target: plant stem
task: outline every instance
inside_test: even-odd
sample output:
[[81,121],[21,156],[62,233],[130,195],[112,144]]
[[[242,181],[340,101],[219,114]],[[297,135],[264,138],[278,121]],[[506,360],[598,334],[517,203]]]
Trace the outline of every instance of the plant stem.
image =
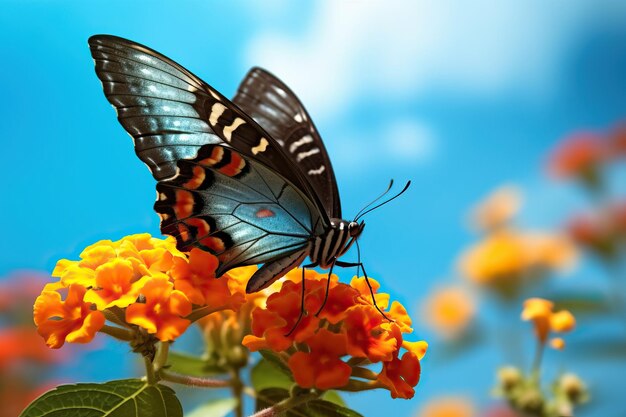
[[153,361],[153,368],[155,372],[160,371],[167,363],[168,356],[170,343],[168,342],[160,342],[155,358]]
[[235,410],[235,417],[243,417],[243,384],[240,377],[240,368],[236,368],[231,371],[231,388],[233,393],[233,397],[237,400],[237,404]]
[[155,374],[152,362],[147,356],[143,356],[146,370],[146,375],[147,381],[149,385],[154,385],[157,381],[156,374]]
[[193,311],[188,315],[189,316],[184,317],[192,322],[194,322],[206,316],[215,312],[223,310],[222,308],[218,309],[212,308],[208,306],[204,306],[206,307],[203,307]]
[[532,375],[538,383],[539,382],[541,365],[543,354],[545,347],[545,342],[538,341],[534,359],[532,367]]
[[125,341],[129,341],[133,339],[133,334],[130,330],[123,328],[108,325],[104,325],[99,331],[103,333],[107,334],[119,340]]
[[230,381],[224,380],[195,377],[173,373],[162,369],[158,372],[160,376],[163,380],[184,385],[207,388],[226,388],[232,385]]

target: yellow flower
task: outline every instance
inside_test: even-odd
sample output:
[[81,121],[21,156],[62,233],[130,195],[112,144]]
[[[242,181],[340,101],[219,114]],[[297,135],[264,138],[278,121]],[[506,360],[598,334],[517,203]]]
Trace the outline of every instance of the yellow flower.
[[534,232],[525,234],[526,242],[528,246],[530,255],[529,262],[535,266],[552,269],[565,270],[572,269],[578,259],[578,254],[575,245],[567,237],[562,235],[538,232]]
[[487,285],[494,285],[511,284],[526,276],[533,276],[554,270],[564,270],[572,267],[577,259],[577,252],[570,240],[561,235],[542,232],[521,232],[510,229],[498,229],[465,252],[461,259],[460,268],[463,275],[476,284]]
[[495,232],[468,250],[462,257],[460,267],[462,273],[472,281],[478,284],[491,284],[501,278],[509,278],[519,276],[525,269],[528,264],[528,254],[526,250],[525,243],[519,234],[506,230]]
[[473,210],[472,217],[473,223],[479,228],[486,231],[493,230],[505,225],[512,220],[518,212],[521,205],[521,193],[516,187],[510,186],[505,186],[496,190],[490,195]]
[[472,403],[469,399],[461,397],[443,397],[432,400],[423,407],[418,415],[420,417],[472,417],[476,416],[476,412]]
[[[551,332],[563,333],[571,331],[575,326],[575,318],[569,311],[564,310],[557,312],[553,312],[554,305],[551,301],[540,298],[530,298],[524,302],[524,307],[520,318],[526,321],[532,321],[534,326],[536,336],[541,344],[545,344]],[[560,349],[564,347],[564,341],[555,340],[550,343],[555,348]]]
[[465,290],[460,287],[454,287],[452,286],[436,290],[429,298],[424,305],[422,312],[423,319],[427,325],[445,338],[450,339],[457,337],[466,329],[474,317],[476,308],[474,300]]
[[150,277],[144,277],[133,282],[133,268],[131,262],[123,259],[114,259],[109,262],[98,267],[95,272],[95,288],[89,289],[85,297],[85,301],[94,303],[99,310],[103,310],[110,307],[115,306],[123,308],[135,302],[142,288]]

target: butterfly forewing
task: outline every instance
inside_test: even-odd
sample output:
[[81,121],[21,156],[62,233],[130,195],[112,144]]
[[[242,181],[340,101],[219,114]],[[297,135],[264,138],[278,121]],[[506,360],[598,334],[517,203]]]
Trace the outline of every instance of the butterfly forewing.
[[272,74],[260,68],[252,68],[241,84],[233,101],[237,105],[267,130],[282,147],[295,166],[308,181],[319,198],[328,216],[332,218],[341,218],[341,206],[334,172],[327,152],[319,134],[306,110],[297,97],[288,87]]
[[223,145],[207,145],[201,148],[196,158],[189,160],[181,160],[178,164],[178,175],[168,180],[160,181],[157,186],[158,198],[154,208],[162,217],[161,230],[177,239],[178,248],[184,251],[197,247],[215,254],[220,262],[217,272],[218,276],[230,269],[239,266],[270,262],[304,250],[312,236],[323,230],[318,210],[308,197],[280,175],[257,161]]
[[106,97],[116,109],[120,123],[133,137],[137,154],[147,165],[157,180],[170,177],[175,174],[177,160],[195,157],[200,146],[209,143],[218,143],[222,140],[213,132],[205,116],[205,107],[209,95],[204,89],[202,81],[174,62],[145,47],[120,38],[109,36],[95,36],[89,39],[89,43],[96,67],[96,72],[102,83]]
[[323,206],[311,185],[273,138],[258,125],[255,121],[217,91],[184,68],[168,58],[147,47],[124,39],[106,35],[97,35],[88,40],[96,63],[96,71],[104,86],[105,94],[118,112],[118,118],[126,130],[134,137],[137,154],[149,165],[156,179],[170,178],[176,171],[176,161],[195,157],[200,146],[206,143],[222,143],[274,170],[303,192],[318,208],[326,216]]

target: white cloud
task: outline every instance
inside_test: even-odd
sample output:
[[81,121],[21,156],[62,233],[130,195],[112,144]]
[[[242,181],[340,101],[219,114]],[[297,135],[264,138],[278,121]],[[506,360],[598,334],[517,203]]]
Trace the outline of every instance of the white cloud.
[[326,0],[318,3],[310,20],[299,37],[269,29],[253,38],[247,54],[248,64],[264,66],[280,75],[300,96],[317,119],[336,117],[353,102],[365,99],[385,101],[443,89],[461,94],[490,95],[513,91],[525,94],[546,94],[558,77],[559,66],[585,20],[599,19],[597,10],[607,11],[595,2],[527,0],[523,1],[483,0],[465,1],[443,0],[395,0],[341,1]]
[[384,136],[387,142],[387,149],[391,157],[398,160],[411,162],[427,160],[433,155],[435,143],[434,137],[429,128],[425,125],[412,120],[401,120],[393,121],[385,130]]
[[[434,134],[428,126],[421,122],[413,119],[395,119],[377,129],[365,132],[355,132],[344,137],[335,143],[332,158],[333,164],[337,170],[344,170],[354,173],[360,169],[365,170],[369,168],[371,163],[382,165],[386,163],[393,166],[400,164],[413,166],[426,163],[432,159],[436,150],[435,146],[437,142]],[[372,145],[379,152],[371,152]]]

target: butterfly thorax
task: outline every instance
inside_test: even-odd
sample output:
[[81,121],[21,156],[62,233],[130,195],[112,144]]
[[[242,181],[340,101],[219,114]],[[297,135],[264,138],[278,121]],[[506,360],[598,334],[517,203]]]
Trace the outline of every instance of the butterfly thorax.
[[315,237],[311,242],[309,256],[312,262],[317,264],[323,268],[329,268],[337,258],[341,257],[351,246],[360,235],[364,227],[364,222],[359,223],[336,218],[331,218],[329,226],[324,233]]

